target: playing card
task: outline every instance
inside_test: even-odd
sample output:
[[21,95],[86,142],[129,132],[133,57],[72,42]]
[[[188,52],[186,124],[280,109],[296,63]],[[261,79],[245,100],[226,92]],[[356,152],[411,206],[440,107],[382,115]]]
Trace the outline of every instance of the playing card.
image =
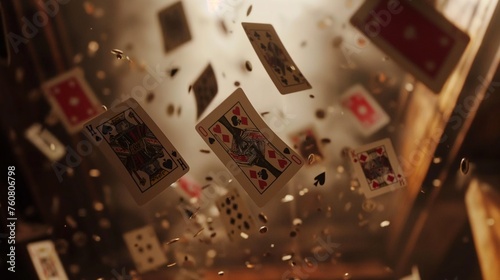
[[390,139],[386,138],[366,145],[350,151],[350,158],[360,185],[364,193],[366,198],[371,198],[394,190],[406,186],[406,180],[403,174],[403,171],[399,164]]
[[126,232],[123,236],[124,240],[139,273],[147,272],[159,267],[159,266],[167,264],[167,259],[161,248],[159,241],[153,227],[149,225],[147,226]]
[[51,240],[46,240],[27,244],[27,249],[39,279],[42,280],[64,280],[68,279],[55,248],[54,244]]
[[358,129],[364,136],[368,136],[374,133],[389,123],[391,119],[364,87],[358,84],[348,89],[341,97],[340,101],[343,107],[347,110],[348,114],[355,120],[354,122]]
[[409,72],[435,92],[439,92],[461,57],[470,39],[468,35],[456,27],[441,14],[423,1],[403,1],[377,0],[375,1],[365,1],[361,8],[351,17],[351,23],[367,36],[399,65]]
[[318,142],[315,131],[313,127],[308,127],[295,133],[290,137],[294,145],[298,150],[303,159],[309,162],[309,164],[314,164],[319,162],[323,159],[323,155],[318,144]]
[[309,83],[303,75],[288,53],[272,25],[268,24],[248,23],[241,23],[251,43],[261,62],[264,66],[268,74],[271,78],[281,94],[287,94],[312,88]]
[[164,42],[165,51],[169,52],[180,46],[185,43],[191,40],[191,35],[190,31],[182,1],[180,1],[171,5],[159,12],[158,14],[163,36]]
[[83,71],[79,68],[75,68],[46,82],[41,86],[50,104],[59,117],[66,129],[70,133],[75,133],[81,130],[84,123],[88,120],[98,115],[103,110],[90,87],[84,78]]
[[242,89],[240,87],[197,125],[196,129],[202,137],[258,206],[262,206],[272,198],[294,175],[302,166],[303,162],[299,155],[284,143],[266,124],[252,106]]
[[256,226],[250,211],[244,203],[237,190],[233,188],[228,191],[227,193],[216,200],[216,206],[220,214],[220,217],[226,229],[228,237],[232,241],[234,241],[241,237],[241,232],[249,236],[252,234],[256,233]]
[[210,63],[204,70],[202,74],[198,78],[193,85],[193,89],[196,100],[197,108],[197,118],[199,118],[217,94],[218,90],[216,76]]
[[135,99],[131,98],[110,109],[98,117],[85,124],[84,132],[101,150],[119,174],[121,179],[125,182],[129,191],[140,206],[150,200],[168,187],[189,171],[189,167],[177,150]]
[[188,201],[193,198],[199,198],[201,195],[202,187],[195,179],[188,176],[189,175],[184,175],[186,176],[181,177],[175,184],[177,192],[186,200]]
[[61,159],[66,153],[66,149],[62,144],[51,132],[46,129],[42,128],[42,125],[38,123],[33,123],[25,132],[25,137],[46,156],[49,160],[53,161],[57,161]]

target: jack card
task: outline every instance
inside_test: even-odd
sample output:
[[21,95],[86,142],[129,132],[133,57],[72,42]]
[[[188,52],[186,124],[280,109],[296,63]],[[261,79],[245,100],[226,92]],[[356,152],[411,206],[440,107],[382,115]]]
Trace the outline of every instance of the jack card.
[[142,205],[147,202],[167,188],[189,171],[189,167],[180,154],[155,123],[135,99],[131,98],[104,113],[86,124],[84,132],[103,152],[124,181],[129,191],[138,204]]
[[431,6],[422,1],[407,1],[378,0],[374,1],[366,1],[352,17],[350,21],[353,25],[370,38],[370,40],[404,69],[413,75],[434,92],[439,92],[462,56],[470,40],[469,36],[451,23]]
[[261,62],[275,85],[282,95],[313,88],[312,87],[303,75],[288,53],[272,25],[268,24],[250,23],[242,23],[245,32]]
[[283,142],[266,124],[252,106],[242,89],[240,87],[233,93],[196,126],[196,130],[242,186],[257,205],[261,207],[266,203],[296,174],[303,164],[301,157]]
[[51,106],[57,114],[59,118],[62,122],[68,133],[74,133],[79,132],[86,121],[95,117],[104,110],[101,106],[94,93],[86,81],[83,72],[81,68],[75,68],[46,82],[42,86],[43,91]]
[[371,135],[385,126],[390,122],[390,118],[384,110],[380,106],[364,87],[359,84],[357,84],[348,89],[341,97],[340,101],[343,107],[347,109],[348,113],[354,120],[354,122],[360,132],[365,136],[369,136]]
[[355,173],[366,198],[370,198],[390,192],[400,188],[406,186],[406,180],[395,153],[390,139],[386,138],[363,146],[350,151],[350,158],[354,168]]
[[34,266],[39,279],[42,280],[67,280],[68,278],[65,272],[61,262],[57,253],[53,242],[49,240],[45,240],[28,244],[27,249]]

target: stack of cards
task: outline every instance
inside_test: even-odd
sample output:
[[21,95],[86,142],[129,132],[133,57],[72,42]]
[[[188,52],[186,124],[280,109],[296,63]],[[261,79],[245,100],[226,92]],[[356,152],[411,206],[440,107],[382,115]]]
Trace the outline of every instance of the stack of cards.
[[67,280],[68,278],[65,272],[55,248],[54,244],[51,240],[46,240],[33,243],[27,244],[27,249],[34,266],[39,279],[42,280]]
[[138,204],[141,205],[150,200],[168,187],[189,171],[189,167],[180,154],[155,123],[139,104],[136,100],[131,98],[116,106],[86,124],[84,131],[87,135],[100,149],[115,168]]
[[262,206],[272,198],[294,175],[302,166],[303,162],[299,155],[289,147],[271,130],[252,106],[242,89],[240,87],[197,125],[196,129],[205,141],[243,187],[257,205]]
[[397,63],[435,92],[439,92],[457,64],[470,40],[469,36],[449,22],[445,17],[423,1],[407,1],[376,0],[372,1],[365,1],[358,11],[351,17],[351,23],[371,39],[373,43],[379,47]]
[[143,273],[157,268],[162,265],[166,265],[167,260],[163,252],[153,227],[151,226],[145,226],[145,227],[136,229],[125,233],[123,237],[134,262],[139,273]]
[[311,86],[294,62],[288,53],[272,25],[268,24],[248,23],[241,23],[251,43],[261,62],[264,66],[268,74],[282,95],[313,88]]
[[75,68],[53,79],[46,82],[41,86],[47,99],[69,133],[75,133],[80,131],[84,123],[90,119],[98,115],[103,110],[94,93],[84,78],[83,71],[79,68]]
[[406,180],[403,174],[403,171],[399,164],[390,139],[386,138],[355,149],[350,151],[350,158],[362,190],[366,198],[370,198],[387,193],[402,187],[406,186]]

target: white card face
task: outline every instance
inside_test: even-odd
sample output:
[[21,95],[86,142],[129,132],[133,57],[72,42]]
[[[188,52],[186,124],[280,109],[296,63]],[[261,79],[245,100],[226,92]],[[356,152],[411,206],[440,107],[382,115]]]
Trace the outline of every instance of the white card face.
[[161,248],[159,241],[153,227],[148,225],[142,228],[139,228],[125,233],[123,237],[134,262],[139,273],[143,273],[157,268],[162,265],[167,265],[167,259]]
[[252,106],[242,89],[240,87],[195,127],[197,131],[258,206],[262,206],[270,200],[298,171],[303,166],[303,161],[300,156],[283,142],[266,124]]
[[238,191],[234,188],[228,191],[225,195],[216,200],[216,206],[220,214],[220,218],[225,226],[228,236],[231,241],[235,241],[243,238],[240,234],[245,234],[249,236],[257,232],[255,223],[251,213],[240,196]]
[[385,126],[391,121],[388,115],[368,92],[365,88],[358,84],[348,89],[341,97],[340,100],[343,107],[347,110],[348,114],[353,120],[359,131],[365,136],[371,135]]
[[25,131],[25,137],[46,156],[49,160],[53,161],[57,161],[61,159],[66,153],[66,149],[62,144],[51,132],[46,129],[43,129],[41,124],[35,123]]
[[406,186],[406,180],[395,153],[390,139],[386,138],[363,146],[350,151],[351,164],[353,164],[355,172],[366,198],[370,198],[390,192],[400,188]]
[[47,240],[28,244],[27,249],[36,271],[39,279],[44,280],[67,280],[68,278],[65,272],[57,253],[53,241]]
[[84,132],[101,150],[114,167],[126,185],[131,194],[139,205],[145,204],[189,171],[189,167],[180,154],[155,123],[144,110],[135,99],[131,98],[110,109],[98,117],[85,124]]
[[275,85],[277,87],[281,94],[287,94],[312,88],[308,81],[303,75],[288,53],[272,25],[268,24],[250,23],[242,23],[245,32],[261,62]]
[[51,106],[58,116],[69,133],[75,133],[80,131],[85,122],[97,116],[103,110],[93,91],[88,84],[84,77],[83,71],[79,68],[75,68],[46,82],[42,86],[43,91]]
[[380,48],[405,70],[409,72],[435,92],[439,92],[463,54],[470,40],[469,36],[451,23],[440,13],[423,1],[408,1],[374,0],[365,2],[351,18],[351,23],[362,32],[376,45]]

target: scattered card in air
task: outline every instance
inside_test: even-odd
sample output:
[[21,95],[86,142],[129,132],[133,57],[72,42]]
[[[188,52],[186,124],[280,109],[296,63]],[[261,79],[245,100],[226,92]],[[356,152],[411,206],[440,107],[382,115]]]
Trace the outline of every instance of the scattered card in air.
[[340,100],[342,105],[347,111],[349,116],[353,119],[355,124],[360,132],[365,136],[369,136],[376,132],[385,126],[391,121],[387,114],[363,86],[357,84],[348,89],[341,97]]
[[155,123],[135,99],[131,98],[110,109],[98,117],[85,124],[84,132],[103,152],[126,184],[129,191],[139,205],[146,203],[168,187],[189,171],[189,167],[180,154]]
[[240,87],[195,127],[205,141],[219,158],[258,206],[262,206],[270,200],[293,177],[303,164],[301,157],[283,142],[266,124],[252,106],[242,89]]
[[197,108],[197,118],[199,118],[217,94],[218,90],[217,82],[216,77],[211,64],[209,64],[198,78],[193,85],[193,89],[196,100]]
[[189,201],[193,198],[197,198],[196,199],[200,198],[202,190],[202,186],[193,178],[187,175],[181,177],[175,184],[177,192],[177,193],[187,201]]
[[439,92],[460,59],[470,40],[469,36],[451,23],[445,17],[423,1],[403,1],[378,0],[374,1],[365,1],[358,11],[351,18],[352,24],[371,39],[374,44],[380,48],[397,63],[435,92]]
[[40,123],[35,123],[28,128],[25,132],[25,137],[41,152],[51,161],[57,161],[61,159],[66,153],[66,149],[62,144],[51,132],[46,129],[44,129]]
[[303,75],[288,53],[277,34],[272,25],[268,24],[248,23],[242,23],[244,30],[260,60],[269,75],[281,94],[287,94],[312,88],[309,83]]
[[81,68],[75,68],[46,82],[41,86],[50,104],[59,117],[66,129],[70,133],[75,133],[81,130],[84,123],[90,119],[98,115],[103,110],[98,100],[85,79]]
[[237,238],[244,238],[244,236],[249,236],[256,233],[256,226],[250,211],[245,204],[242,198],[239,194],[237,190],[233,188],[228,191],[227,193],[216,200],[216,206],[220,214],[220,217],[227,231],[227,235],[231,241],[239,240]]
[[400,188],[406,186],[406,180],[395,153],[390,139],[386,138],[363,146],[350,151],[350,158],[354,167],[355,173],[366,198],[370,198],[390,192]]
[[159,12],[158,14],[163,36],[164,42],[165,51],[169,52],[173,50],[187,42],[191,40],[191,35],[182,0],[171,5]]
[[167,260],[163,252],[153,227],[149,225],[125,233],[123,237],[134,262],[139,273],[142,273],[153,270],[163,265],[167,265]]
[[34,266],[39,279],[42,280],[67,280],[68,278],[57,253],[53,242],[49,240],[46,240],[27,244],[27,248],[28,252]]
[[304,160],[307,160],[310,165],[320,162],[323,158],[323,155],[318,144],[318,142],[315,131],[313,127],[308,127],[292,135],[291,138],[294,144],[294,148],[295,146]]

